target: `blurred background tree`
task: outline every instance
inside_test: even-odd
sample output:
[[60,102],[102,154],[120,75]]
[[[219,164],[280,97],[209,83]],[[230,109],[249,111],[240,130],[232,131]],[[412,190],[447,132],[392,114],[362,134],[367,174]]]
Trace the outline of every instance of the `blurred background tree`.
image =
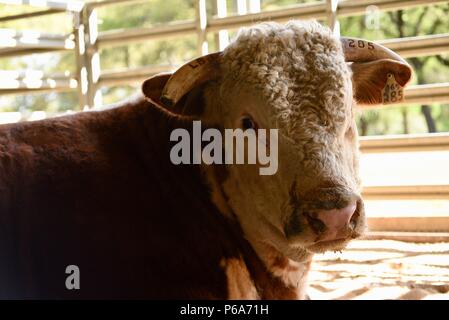
[[[389,12],[375,12],[379,23],[374,25],[367,23],[366,15],[339,18],[341,34],[349,36],[361,37],[372,40],[444,33],[449,33],[449,4],[443,4]],[[445,104],[395,106],[378,110],[363,110],[359,112],[358,121],[359,130],[362,135],[416,133],[449,131],[449,105]],[[100,51],[101,70],[108,70],[160,64],[175,66],[196,56],[196,35],[187,36],[105,48]],[[100,31],[144,27],[195,18],[195,0],[149,0],[130,4],[121,4],[98,9]],[[41,109],[51,115],[70,110],[79,110],[77,95],[75,92],[10,96],[0,96],[0,111],[19,111],[25,114]],[[69,52],[61,52],[0,59],[0,70],[41,70],[47,73],[60,72],[76,72],[75,56]],[[449,82],[449,55],[439,55],[407,59],[416,72],[412,83],[418,84],[444,82]],[[21,30],[35,30],[51,33],[70,33],[72,29],[72,20],[68,14],[56,14],[50,16],[0,23],[0,27]],[[137,90],[136,85],[102,88],[104,104],[111,103],[127,97]],[[313,0],[261,0],[260,10],[273,10],[300,3],[313,2]],[[1,16],[32,11],[37,9],[24,6],[0,5]],[[228,14],[237,14],[237,0],[227,0]],[[208,14],[215,15],[216,0],[207,0]],[[210,34],[208,38],[210,51],[217,50],[214,35]],[[231,36],[236,33],[232,30]]]

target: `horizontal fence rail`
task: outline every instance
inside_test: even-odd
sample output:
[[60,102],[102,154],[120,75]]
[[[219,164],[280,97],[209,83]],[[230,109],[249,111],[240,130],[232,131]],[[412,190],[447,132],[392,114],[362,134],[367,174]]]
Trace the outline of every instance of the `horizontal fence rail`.
[[381,186],[365,187],[362,193],[365,200],[411,200],[409,199],[418,200],[426,200],[430,199],[433,200],[438,199],[449,200],[449,185],[420,185],[412,186],[409,185],[405,186]]
[[94,1],[86,2],[86,4],[85,4],[89,9],[93,9],[107,6],[120,4],[127,3],[135,3],[144,2],[147,0],[100,0],[98,1]]
[[212,32],[224,29],[234,29],[263,21],[271,21],[284,22],[293,19],[325,19],[327,16],[325,0],[320,2],[307,4],[303,4],[281,9],[256,13],[242,15],[238,15],[220,18],[213,18],[208,22],[207,31]]
[[12,15],[0,17],[0,23],[5,22],[23,19],[32,18],[40,16],[55,14],[60,13],[65,13],[65,10],[57,9],[46,9],[44,10],[36,11],[27,13]]
[[101,47],[126,44],[132,42],[138,42],[144,40],[152,40],[165,39],[169,37],[177,37],[189,34],[194,34],[197,29],[196,23],[193,21],[188,21],[186,22],[181,22],[144,28],[139,28],[123,30],[117,30],[101,32],[98,37],[97,44]]
[[436,84],[429,84],[410,86],[405,89],[406,100],[407,101],[401,104],[408,103],[449,103],[449,83],[438,83]]
[[8,29],[0,29],[0,37],[1,41],[0,46],[0,57],[6,57],[23,55],[37,53],[43,53],[51,51],[68,50],[73,50],[75,47],[74,37],[71,35],[63,35],[42,33],[33,31],[25,31],[19,32]]
[[422,36],[411,37],[395,39],[381,40],[376,42],[385,46],[393,50],[403,57],[406,58],[424,56],[448,53],[449,51],[449,35],[447,32],[446,34],[442,34]]
[[16,94],[24,91],[24,90],[42,93],[45,92],[58,92],[71,90],[77,88],[78,82],[76,78],[69,74],[60,74],[46,75],[40,72],[26,72],[0,71],[0,85],[2,88],[2,94]]
[[426,232],[445,233],[449,232],[449,216],[427,216],[423,213],[423,217],[417,217],[413,216],[409,217],[368,217],[368,222],[369,230],[376,232],[396,232],[400,233],[405,232]]
[[[362,237],[362,239],[369,240],[382,240],[387,239],[401,241],[419,243],[430,243],[445,242],[449,242],[449,232],[439,232],[431,231],[433,232],[401,231],[368,231],[365,236]],[[377,226],[378,228],[385,229],[378,221]],[[418,221],[415,221],[416,223],[414,228],[411,228],[417,230],[416,226],[419,226]]]
[[112,86],[121,85],[138,84],[142,82],[150,76],[159,73],[175,70],[176,67],[165,65],[158,65],[156,66],[151,66],[135,68],[126,69],[122,70],[104,71],[101,75],[99,79],[99,86]]
[[83,1],[69,0],[1,0],[0,3],[4,4],[13,5],[27,5],[32,7],[54,9],[64,11],[75,12],[79,12],[83,10],[85,4]]
[[391,11],[408,9],[418,7],[441,4],[448,3],[444,0],[355,0],[347,0],[345,1],[340,1],[338,4],[338,16],[343,17],[361,15],[365,14],[366,7],[371,6],[376,6],[379,10],[386,11]]
[[438,151],[445,150],[449,150],[449,133],[434,133],[432,134],[422,134],[390,136],[366,136],[360,138],[360,148],[363,153],[372,153],[395,152]]

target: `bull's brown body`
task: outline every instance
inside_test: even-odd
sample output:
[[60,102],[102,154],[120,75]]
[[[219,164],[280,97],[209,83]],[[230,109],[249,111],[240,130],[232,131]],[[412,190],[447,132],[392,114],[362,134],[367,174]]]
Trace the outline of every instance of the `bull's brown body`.
[[[260,298],[294,298],[295,294],[269,275],[243,236],[238,226],[223,216],[211,202],[208,188],[203,181],[198,166],[190,165],[174,166],[169,160],[170,143],[169,136],[172,129],[184,125],[181,121],[171,118],[142,98],[107,111],[82,113],[76,115],[41,121],[0,126],[0,298],[229,298],[227,275],[222,262],[228,258],[242,259],[241,268],[233,271],[248,273],[258,289]],[[73,264],[80,268],[80,290],[67,290],[65,286],[65,267]]]
[[[355,103],[370,105],[393,102],[403,98],[403,88],[410,79],[411,69],[403,59],[387,48],[364,40],[341,39],[315,22],[292,21],[284,25],[268,23],[241,30],[235,40],[222,52],[195,59],[171,74],[157,74],[143,82],[142,91],[148,102],[141,98],[106,111],[85,113],[51,120],[0,127],[0,298],[305,298],[305,281],[313,254],[331,250],[342,250],[350,240],[363,234],[366,224],[359,173],[357,133],[354,112]],[[259,175],[254,167],[231,165],[173,165],[170,160],[170,134],[176,127],[191,129],[193,117],[199,118],[206,127],[225,129],[278,129],[279,138],[270,150],[276,153],[276,171],[270,175]],[[67,290],[65,269],[70,265],[79,266],[81,274],[81,290]]]

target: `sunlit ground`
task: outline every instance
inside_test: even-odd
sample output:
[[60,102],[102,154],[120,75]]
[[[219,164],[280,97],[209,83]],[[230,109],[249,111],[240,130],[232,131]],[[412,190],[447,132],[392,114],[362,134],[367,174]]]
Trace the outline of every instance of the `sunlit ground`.
[[377,241],[369,240],[353,241],[343,253],[329,253],[321,255],[316,254],[309,280],[309,295],[313,300],[322,299],[351,299],[360,300],[373,299],[377,300],[394,299],[417,300],[426,299],[440,299],[449,300],[449,243],[419,244],[385,240]]

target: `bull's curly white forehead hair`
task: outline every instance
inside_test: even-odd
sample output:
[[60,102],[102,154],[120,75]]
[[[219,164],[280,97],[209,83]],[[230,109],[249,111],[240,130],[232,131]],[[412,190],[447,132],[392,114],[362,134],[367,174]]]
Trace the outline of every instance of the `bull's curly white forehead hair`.
[[[338,123],[339,119],[343,120],[347,114],[342,106],[350,93],[350,71],[345,62],[343,51],[338,37],[333,34],[329,28],[325,27],[314,21],[291,21],[285,24],[280,24],[272,22],[263,23],[247,28],[242,28],[228,47],[224,50],[222,64],[226,77],[223,81],[223,88],[228,89],[243,82],[260,89],[276,110],[276,115],[286,126],[288,131],[295,131],[294,126],[301,125],[301,118],[306,121],[306,113],[314,113],[314,109],[319,108],[320,117],[326,114],[332,117],[332,123]],[[287,121],[292,118],[297,121]]]

